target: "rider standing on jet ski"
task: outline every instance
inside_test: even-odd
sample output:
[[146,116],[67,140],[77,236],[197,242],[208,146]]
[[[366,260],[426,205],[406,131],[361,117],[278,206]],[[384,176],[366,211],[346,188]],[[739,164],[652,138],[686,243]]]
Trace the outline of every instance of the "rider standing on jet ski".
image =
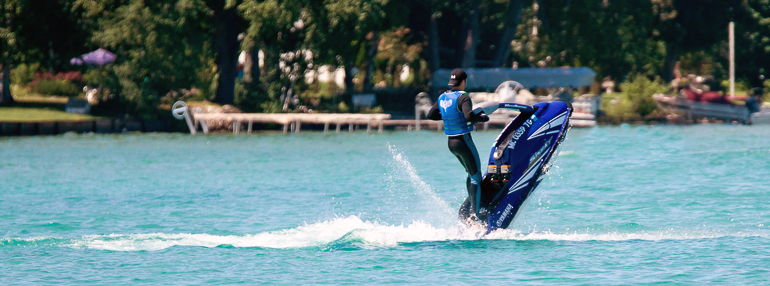
[[482,112],[478,114],[472,112],[472,103],[469,95],[465,92],[467,75],[462,69],[456,69],[451,72],[449,84],[450,90],[443,92],[429,112],[427,118],[433,120],[443,120],[445,133],[448,137],[448,148],[459,160],[468,174],[466,185],[469,196],[473,213],[478,217],[479,213],[487,210],[479,210],[481,173],[479,155],[470,133],[474,128],[474,123],[488,121],[489,117]]

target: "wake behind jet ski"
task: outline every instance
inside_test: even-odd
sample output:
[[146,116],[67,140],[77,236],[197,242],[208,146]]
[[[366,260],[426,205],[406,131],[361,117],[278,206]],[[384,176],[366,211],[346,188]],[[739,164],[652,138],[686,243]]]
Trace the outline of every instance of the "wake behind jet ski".
[[525,201],[540,183],[558,155],[558,148],[565,137],[570,125],[569,121],[572,113],[571,104],[561,101],[543,102],[530,106],[512,103],[483,103],[472,112],[491,114],[497,108],[519,109],[520,114],[506,126],[497,138],[490,153],[486,170],[480,185],[480,196],[477,200],[480,212],[474,213],[471,209],[471,198],[466,199],[459,211],[460,221],[474,221],[485,227],[487,234],[499,228],[507,228],[511,223]]

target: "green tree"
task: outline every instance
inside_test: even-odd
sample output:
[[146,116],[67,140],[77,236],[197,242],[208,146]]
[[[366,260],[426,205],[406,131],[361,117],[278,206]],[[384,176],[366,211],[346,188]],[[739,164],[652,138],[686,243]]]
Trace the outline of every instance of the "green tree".
[[[33,64],[40,63],[51,72],[65,70],[69,58],[82,54],[85,50],[84,44],[87,34],[78,23],[79,14],[71,10],[73,4],[69,1],[59,0],[48,0],[30,1],[10,0],[4,2],[0,8],[0,19],[4,23],[0,29],[0,53],[3,59],[2,63],[4,74],[8,74],[10,69],[16,64]],[[13,102],[13,98],[10,94],[10,84],[4,83],[3,102],[9,104]],[[8,75],[3,80],[8,80]]]
[[727,29],[730,18],[730,12],[731,8],[735,9],[741,6],[740,0],[651,0],[653,5],[655,36],[665,42],[666,50],[665,63],[661,72],[665,81],[670,81],[673,77],[674,66],[682,53],[709,49],[727,38]]
[[238,40],[238,35],[245,30],[245,23],[239,14],[237,8],[241,1],[239,0],[205,0],[205,3],[212,15],[211,20],[211,28],[213,28],[213,44],[216,55],[215,62],[217,66],[218,79],[215,102],[222,104],[233,104],[235,100],[235,83],[237,75],[237,65],[238,53],[240,46]]
[[262,1],[246,0],[238,8],[248,25],[246,36],[246,46],[254,57],[260,49],[264,55],[264,70],[259,72],[260,77],[255,77],[245,91],[250,105],[259,110],[271,112],[280,111],[279,97],[286,94],[292,86],[292,82],[301,84],[305,69],[312,67],[312,58],[309,62],[304,55],[308,48],[308,43],[319,40],[308,36],[314,29],[315,14],[312,13],[311,4],[317,6],[321,4],[315,2],[302,1],[270,0]]
[[377,45],[379,37],[374,35],[391,28],[404,25],[408,14],[403,12],[406,8],[400,2],[385,0],[327,0],[321,5],[314,8],[315,21],[313,33],[313,49],[317,54],[316,61],[321,64],[326,64],[336,66],[344,66],[346,75],[345,84],[347,89],[352,90],[353,69],[361,66],[365,63],[371,65],[371,57],[375,54],[370,51],[370,58],[367,62],[366,55],[367,48],[373,49],[372,45]]
[[652,38],[654,33],[652,28],[653,14],[651,3],[646,0],[577,2],[565,0],[541,0],[524,9],[524,20],[519,27],[513,48],[514,53],[513,58],[521,66],[587,66],[597,72],[597,78],[610,77],[621,81],[628,73],[641,73],[653,76],[659,71],[665,54],[661,42]]
[[401,71],[401,67],[408,65],[413,68],[419,68],[419,56],[422,51],[422,45],[418,44],[411,44],[409,39],[413,36],[410,29],[406,28],[400,27],[382,33],[379,51],[376,56],[375,62],[384,70],[388,72],[390,78],[394,80],[389,84],[395,84],[397,78]]
[[736,33],[736,73],[739,77],[745,77],[753,86],[758,87],[763,86],[765,80],[770,79],[770,1],[766,0],[747,0],[741,9],[735,9]]
[[[103,67],[104,73],[113,79],[104,81],[115,85],[107,86],[116,94],[120,94],[121,98],[128,108],[126,112],[144,117],[155,117],[158,113],[157,107],[162,97],[175,94],[178,90],[198,87],[205,92],[211,79],[200,79],[199,75],[205,70],[213,69],[209,60],[213,55],[211,40],[210,11],[202,1],[179,0],[153,1],[130,0],[121,2],[108,1],[99,5],[91,5],[94,1],[85,1],[78,3],[89,18],[98,28],[92,35],[93,42],[118,54],[118,60],[114,63]],[[104,7],[118,7],[113,10]]]
[[15,103],[10,90],[10,74],[12,59],[18,52],[18,49],[15,29],[13,29],[15,23],[14,20],[17,16],[18,10],[23,10],[20,3],[16,1],[6,1],[0,8],[0,19],[3,23],[3,25],[0,29],[0,51],[2,58],[0,71],[3,75],[2,82],[2,87],[0,100],[0,104],[7,105],[12,105]]
[[502,27],[497,34],[499,35],[499,41],[491,53],[495,57],[491,59],[493,67],[502,67],[507,64],[507,60],[511,52],[511,43],[515,36],[517,28],[520,22],[522,12],[525,1],[523,0],[508,0],[508,6],[504,15]]

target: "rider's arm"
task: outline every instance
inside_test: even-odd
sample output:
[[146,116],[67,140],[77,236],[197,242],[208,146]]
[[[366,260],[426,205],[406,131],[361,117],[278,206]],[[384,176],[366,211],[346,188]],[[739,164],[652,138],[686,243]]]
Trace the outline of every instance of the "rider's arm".
[[438,103],[439,102],[435,103],[429,111],[426,117],[431,120],[441,120],[442,118],[440,111],[438,107]]
[[488,121],[488,116],[486,119],[479,115],[472,112],[472,102],[469,97],[467,93],[465,93],[458,98],[458,106],[460,106],[460,110],[464,115],[466,121],[474,123],[479,122],[483,122]]
[[472,116],[472,103],[467,93],[463,93],[458,99],[458,105],[465,118],[466,121],[471,122]]

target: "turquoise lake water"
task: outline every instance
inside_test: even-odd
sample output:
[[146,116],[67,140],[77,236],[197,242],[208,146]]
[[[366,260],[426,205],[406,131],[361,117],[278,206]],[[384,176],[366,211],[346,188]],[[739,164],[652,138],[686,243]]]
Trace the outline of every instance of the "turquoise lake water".
[[[382,284],[386,283],[447,284],[638,284],[664,282],[691,284],[769,284],[770,269],[770,126],[699,125],[695,126],[623,126],[571,130],[549,175],[526,203],[509,230],[500,230],[482,238],[457,224],[456,211],[466,195],[464,170],[447,149],[445,136],[435,131],[366,133],[322,133],[191,136],[187,134],[78,135],[0,138],[0,285],[57,284],[213,284],[243,282],[250,284]],[[482,157],[486,158],[497,131],[473,133]]]

